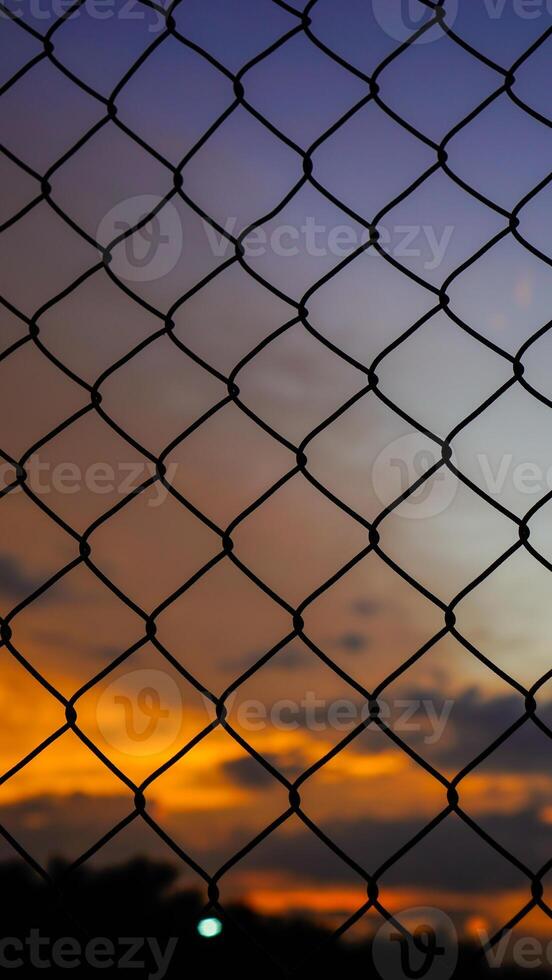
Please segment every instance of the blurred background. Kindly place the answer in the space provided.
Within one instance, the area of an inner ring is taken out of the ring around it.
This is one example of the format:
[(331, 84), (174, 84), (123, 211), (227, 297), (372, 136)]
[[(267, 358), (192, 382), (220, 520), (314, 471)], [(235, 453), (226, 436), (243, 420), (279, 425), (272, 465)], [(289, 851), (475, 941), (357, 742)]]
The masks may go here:
[[(309, 6), (311, 39), (301, 27), (302, 2), (189, 0), (174, 7), (175, 36), (167, 36), (163, 14), (138, 2), (70, 5), (4, 0), (0, 45), (2, 93), (0, 309), (2, 488), (13, 482), (21, 458), (38, 505), (18, 484), (1, 499), (0, 611), (13, 633), (2, 653), (0, 769), (0, 823), (41, 867), (76, 861), (123, 820), (125, 825), (85, 862), (91, 877), (140, 858), (171, 867), (165, 887), (196, 892), (197, 909), (207, 900), (205, 877), (231, 862), (219, 881), (220, 897), (239, 917), (301, 917), (315, 929), (336, 930), (367, 902), (365, 873), (375, 873), (447, 807), (446, 786), (373, 725), (317, 767), (362, 721), (366, 692), (380, 691), (384, 719), (401, 740), (446, 779), (453, 779), (525, 713), (524, 695), (550, 668), (551, 582), (549, 570), (520, 545), (516, 523), (551, 491), (549, 335), (543, 331), (523, 354), (524, 379), (541, 397), (512, 381), (512, 358), (550, 319), (549, 228), (552, 130), (504, 92), (504, 74), (551, 25), (547, 6), (487, 2), (447, 4), (447, 23), (483, 56), (470, 55), (435, 25), (388, 62), (377, 78), (386, 111), (369, 96), (368, 77), (432, 16), (421, 3), (318, 0)], [(428, 906), (445, 911), (466, 943), (497, 930), (531, 900), (529, 877), (452, 812), (379, 877), (380, 902), (391, 913)], [(461, 810), (533, 874), (551, 858), (552, 786), (549, 737), (529, 720), (459, 783)], [(367, 525), (441, 458), (439, 443), (488, 400), (488, 406), (451, 439), (455, 466), (491, 499), (484, 500), (444, 468), (379, 524), (381, 555), (368, 551)], [(546, 40), (515, 71), (514, 93), (536, 113), (546, 117), (552, 41)], [(351, 859), (344, 862), (290, 809), (287, 785), (315, 766), (300, 788), (302, 812)], [(77, 694), (77, 725), (104, 760), (68, 729), (20, 769), (19, 762), (66, 724), (64, 702)], [(550, 506), (546, 501), (531, 520), (531, 546), (551, 562)], [(436, 145), (487, 99), (486, 107), (447, 142), (448, 166), (480, 199), (436, 166)], [(444, 627), (443, 608), (496, 561), (496, 569), (454, 607), (462, 643)], [(228, 725), (273, 768), (271, 773), (216, 721), (213, 701), (229, 690)], [(537, 907), (517, 926), (517, 935), (549, 938), (549, 918)], [(79, 561), (32, 601), (24, 601), (79, 557), (78, 537), (89, 530), (90, 563)], [(145, 795), (154, 827), (133, 814), (133, 790), (154, 773)], [(351, 940), (368, 938), (383, 920), (373, 908), (349, 930)], [(415, 324), (420, 325), (377, 364), (379, 396), (366, 388), (370, 364)], [(552, 689), (546, 679), (535, 693), (540, 719), (552, 724)], [(232, 76), (272, 45), (275, 49), (241, 75), (245, 104), (236, 103)], [(302, 152), (312, 148), (313, 177), (329, 196), (303, 179)], [(384, 254), (360, 248), (374, 220)], [(443, 283), (454, 315), (479, 336), (470, 335), (438, 305)], [(519, 231), (534, 251), (505, 231), (519, 202)], [(230, 860), (276, 820), (277, 827), (239, 860)], [(228, 397), (227, 378), (238, 365), (239, 403)], [(41, 38), (63, 15), (48, 59)], [(296, 452), (304, 441), (310, 480), (296, 468)], [(293, 611), (301, 605), (306, 641), (294, 634)], [(232, 524), (233, 560), (222, 551), (221, 534)], [(161, 454), (173, 493), (154, 477)], [(156, 643), (145, 640), (144, 621), (155, 613)], [(7, 837), (0, 849), (4, 862), (20, 861)], [(99, 381), (101, 412), (93, 409), (89, 389)], [(233, 243), (243, 232), (244, 261), (237, 261)], [(174, 167), (182, 174), (182, 196), (174, 189)], [(105, 111), (113, 92), (116, 121)], [(164, 768), (196, 736), (194, 747)]]

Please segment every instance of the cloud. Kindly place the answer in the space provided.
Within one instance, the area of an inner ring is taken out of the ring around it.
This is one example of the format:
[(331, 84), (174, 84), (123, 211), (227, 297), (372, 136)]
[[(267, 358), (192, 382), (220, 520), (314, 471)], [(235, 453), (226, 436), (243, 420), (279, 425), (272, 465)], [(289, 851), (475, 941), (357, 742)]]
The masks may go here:
[(359, 615), (369, 617), (377, 615), (382, 609), (382, 605), (380, 601), (373, 599), (363, 597), (359, 597), (353, 601), (351, 607), (352, 611)]
[[(523, 697), (515, 693), (493, 698), (484, 699), (476, 689), (470, 689), (454, 700), (445, 734), (450, 724), (452, 738), (443, 738), (442, 743), (436, 743), (436, 752), (441, 766), (448, 768), (460, 768), (476, 757), (523, 715), (525, 708)], [(526, 772), (550, 774), (549, 760), (542, 749), (547, 737), (532, 721), (528, 721), (500, 747), (496, 749), (482, 765), (486, 772)], [(552, 702), (538, 706), (538, 717), (552, 729)], [(433, 696), (437, 706), (443, 702), (443, 694), (434, 692)]]
[[(492, 893), (529, 886), (524, 876), (453, 813), (401, 858), (382, 878), (382, 885), (434, 889), (461, 894), (471, 892)], [(76, 793), (69, 797), (39, 797), (0, 808), (0, 820), (34, 857), (44, 863), (56, 856), (70, 860), (82, 853), (131, 810), (131, 801), (121, 797), (96, 797)], [(326, 861), (318, 839), (292, 820), (284, 833), (273, 833), (248, 857), (248, 870), (296, 874), (300, 879), (328, 885), (350, 881), (351, 872), (347, 865), (337, 861), (330, 850)], [(322, 831), (368, 872), (373, 872), (419, 832), (426, 820), (406, 815), (400, 820), (378, 820), (368, 817), (349, 819), (344, 815), (320, 821)], [(540, 821), (535, 811), (526, 809), (519, 813), (488, 816), (479, 822), (494, 839), (535, 871), (549, 859), (550, 826)], [(222, 824), (218, 835), (203, 834), (194, 844), (194, 856), (202, 863), (222, 864), (244, 843), (234, 824), (226, 830)], [(123, 861), (140, 854), (153, 858), (166, 857), (165, 846), (138, 820), (131, 836), (118, 837), (116, 849), (104, 855), (107, 860)], [(252, 760), (240, 760), (233, 770), (245, 783), (272, 779)], [(182, 824), (182, 815), (162, 813), (161, 824), (170, 833)], [(307, 811), (308, 816), (317, 823), (316, 813)], [(201, 813), (193, 818), (201, 821)]]
[(10, 599), (19, 600), (31, 594), (38, 588), (41, 583), (40, 579), (28, 572), (19, 560), (10, 555), (0, 555), (0, 593)]
[(32, 639), (36, 644), (49, 647), (54, 647), (58, 651), (62, 650), (74, 653), (76, 645), (78, 647), (79, 657), (85, 657), (104, 662), (110, 662), (120, 655), (121, 649), (115, 645), (96, 644), (92, 642), (87, 643), (80, 637), (76, 641), (74, 636), (66, 632), (54, 629), (33, 630)]
[[(451, 815), (403, 857), (382, 878), (383, 885), (432, 889), (459, 892), (490, 892), (527, 887), (529, 897), (529, 882), (510, 862), (503, 858), (455, 815)], [(321, 827), (324, 833), (368, 872), (374, 872), (420, 831), (424, 823), (407, 817), (400, 821), (380, 821), (365, 819), (325, 821)], [(327, 862), (321, 859), (320, 845), (317, 838), (298, 829), (297, 833), (273, 834), (264, 843), (262, 849), (251, 854), (250, 863), (252, 869), (267, 871), (294, 871), (314, 882), (329, 884), (348, 881), (350, 874), (347, 866), (329, 858)], [(521, 857), (537, 870), (549, 858), (549, 827), (541, 823), (530, 810), (513, 816), (495, 817), (485, 822), (485, 830), (514, 854), (519, 853), (519, 841), (527, 838), (530, 842)]]
[[(290, 671), (302, 668), (312, 661), (312, 655), (309, 650), (304, 647), (290, 646), (288, 645), (276, 653), (269, 662), (268, 666), (272, 669), (276, 669), (284, 671)], [(260, 650), (235, 659), (228, 665), (241, 673), (253, 665), (266, 654), (267, 650)]]
[[(83, 793), (75, 793), (70, 795), (59, 796), (54, 794), (26, 798), (0, 807), (0, 821), (21, 845), (40, 862), (45, 863), (58, 856), (72, 861), (98, 840), (132, 810), (132, 796), (93, 796)], [(147, 841), (145, 833), (143, 843), (146, 850)], [(123, 844), (120, 855), (125, 856)], [(2, 852), (2, 858), (9, 854)]]
[[(457, 772), (476, 758), (524, 714), (525, 706), (523, 697), (514, 692), (493, 698), (485, 697), (475, 688), (470, 688), (452, 699), (440, 688), (406, 688), (396, 695), (385, 689), (379, 700), (386, 710), (381, 712), (383, 720), (403, 741), (443, 772)], [(530, 772), (550, 776), (551, 772), (547, 754), (548, 738), (530, 719), (490, 755), (477, 769), (486, 773), (521, 774)], [(538, 716), (552, 731), (552, 701), (538, 706)], [(371, 752), (383, 751), (383, 743), (370, 748)]]
[[(17, 603), (32, 595), (49, 577), (48, 573), (37, 572), (33, 573), (28, 570), (18, 557), (6, 554), (0, 554), (0, 596)], [(45, 594), (44, 600), (64, 598), (69, 592), (69, 587), (64, 580), (56, 584), (55, 592)]]
[(337, 645), (342, 649), (349, 653), (356, 653), (366, 649), (370, 642), (368, 638), (359, 633), (353, 632), (347, 632), (338, 638)]
[[(230, 761), (224, 766), (226, 775), (241, 786), (258, 788), (274, 784), (274, 777), (259, 763), (253, 757), (245, 757)], [(272, 759), (267, 755), (264, 756), (269, 763), (276, 765), (277, 760)]]

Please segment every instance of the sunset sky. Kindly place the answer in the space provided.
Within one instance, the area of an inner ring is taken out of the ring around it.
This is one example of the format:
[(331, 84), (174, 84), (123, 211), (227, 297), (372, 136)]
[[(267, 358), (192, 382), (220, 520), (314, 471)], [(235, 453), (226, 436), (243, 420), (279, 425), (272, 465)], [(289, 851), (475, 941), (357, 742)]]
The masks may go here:
[[(371, 99), (321, 142), (320, 138), (369, 93), (368, 77), (416, 28), (402, 25), (398, 1), (322, 0), (308, 6), (313, 36), (357, 70), (347, 70), (299, 30), (241, 77), (247, 106), (236, 105), (231, 75), (301, 23), (302, 0), (189, 0), (174, 9), (175, 28), (190, 44), (164, 34), (160, 14), (140, 4), (103, 6), (87, 1), (53, 33), (54, 57), (83, 83), (81, 88), (45, 56), (39, 39), (5, 16), (0, 20), (1, 85), (37, 58), (1, 95), (0, 342), (1, 485), (9, 485), (22, 458), (29, 488), (61, 525), (18, 486), (0, 499), (0, 613), (13, 632), (2, 653), (0, 770), (7, 773), (65, 723), (64, 702), (102, 674), (76, 701), (79, 730), (137, 786), (216, 720), (212, 702), (266, 653), (279, 650), (228, 695), (228, 723), (291, 783), (357, 727), (366, 691), (373, 691), (427, 643), (427, 653), (383, 688), (384, 718), (404, 742), (449, 780), (524, 714), (524, 692), (550, 670), (551, 573), (522, 545), (454, 609), (464, 645), (444, 629), (443, 607), (519, 540), (516, 521), (552, 490), (550, 336), (544, 333), (523, 355), (525, 387), (515, 383), (452, 440), (455, 466), (498, 505), (494, 508), (444, 468), (377, 527), (388, 563), (368, 548), (367, 525), (439, 458), (441, 440), (512, 378), (512, 358), (550, 319), (552, 288), (549, 221), (552, 187), (547, 185), (519, 211), (519, 230), (534, 252), (505, 232), (509, 214), (552, 171), (552, 130), (502, 93), (446, 145), (451, 172), (497, 206), (489, 207), (437, 168), (435, 145), (503, 84), (504, 74), (551, 25), (545, 3), (525, 18), (511, 0), (451, 3), (448, 24), (482, 55), (474, 58), (435, 27), (378, 73), (381, 101), (427, 139), (417, 138)], [(382, 733), (370, 726), (300, 786), (302, 811), (365, 871), (373, 873), (448, 805), (444, 786)], [(149, 814), (210, 875), (289, 808), (288, 791), (219, 725), (145, 790)], [(133, 792), (70, 730), (0, 785), (0, 823), (41, 865), (58, 856), (74, 861), (133, 810)], [(527, 878), (452, 814), (380, 878), (380, 900), (391, 911), (430, 905), (445, 910), (466, 935), (477, 921), (492, 933), (530, 900)], [(240, 899), (267, 913), (307, 912), (337, 927), (366, 902), (366, 884), (294, 815), (220, 879), (221, 901)], [(552, 781), (549, 738), (530, 720), (459, 784), (462, 810), (534, 872), (551, 857)], [(138, 817), (90, 859), (98, 866), (140, 854), (176, 862), (167, 844)], [(549, 38), (515, 71), (515, 96), (546, 118), (552, 46)], [(2, 0), (20, 21), (44, 36), (62, 11), (26, 0)], [(184, 195), (235, 239), (250, 225), (245, 260), (175, 192), (172, 172), (181, 162)], [(114, 247), (109, 275), (101, 264), (103, 250), (168, 196), (149, 240), (139, 231)], [(531, 519), (531, 546), (552, 563), (551, 501)], [(379, 391), (399, 410), (364, 388), (373, 360), (419, 320), (422, 325), (377, 365)], [(307, 471), (346, 511), (294, 468), (302, 441), (351, 399), (348, 409), (306, 443)], [(28, 605), (24, 600), (79, 557), (78, 536), (92, 527), (90, 564), (80, 561)], [(303, 174), (301, 152), (314, 145), (313, 177), (341, 207), (307, 181), (279, 208)], [(351, 259), (370, 220), (377, 222), (385, 257), (369, 249)], [(239, 405), (228, 398), (227, 377), (258, 344), (276, 336), (238, 371)], [(144, 620), (155, 612), (158, 644), (196, 680), (195, 687), (144, 634)], [(144, 729), (152, 703), (163, 710), (151, 739), (132, 739), (132, 723)], [(552, 689), (548, 681), (537, 691), (539, 717), (552, 728)], [(174, 495), (157, 480), (137, 496), (130, 492), (153, 476), (161, 455)], [(308, 642), (293, 635), (293, 611), (316, 592), (302, 613)], [(550, 920), (536, 911), (522, 930), (548, 934)], [(497, 243), (448, 285), (449, 277), (497, 235)], [(221, 553), (221, 535), (230, 524), (236, 562)], [(202, 879), (181, 862), (182, 882), (204, 890)], [(393, 570), (392, 562), (436, 598), (434, 602)], [(445, 282), (452, 316), (435, 307)], [(471, 644), (507, 676), (497, 676), (466, 645)], [(101, 412), (92, 407), (90, 389), (100, 378)], [(116, 87), (117, 126), (104, 105)], [(149, 48), (149, 55), (120, 88), (118, 83)], [(39, 195), (44, 174), (51, 188), (50, 203)], [(102, 574), (131, 601), (124, 603), (101, 579)], [(352, 567), (329, 588), (317, 592), (350, 562)], [(137, 649), (107, 674), (104, 669), (136, 645)], [(57, 699), (14, 654), (46, 679)], [(311, 332), (296, 314), (306, 304)], [(411, 194), (393, 203), (428, 170)], [(15, 856), (2, 840), (0, 858)], [(162, 332), (169, 314), (174, 335)], [(64, 157), (89, 132), (77, 153)], [(280, 480), (277, 491), (252, 508)]]

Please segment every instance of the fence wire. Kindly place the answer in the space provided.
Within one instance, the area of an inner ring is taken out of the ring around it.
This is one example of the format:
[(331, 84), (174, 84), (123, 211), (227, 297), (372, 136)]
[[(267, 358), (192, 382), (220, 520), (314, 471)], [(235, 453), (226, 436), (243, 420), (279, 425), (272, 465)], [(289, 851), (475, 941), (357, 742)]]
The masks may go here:
[[(347, 61), (315, 36), (311, 15), (319, 0), (310, 0), (302, 13), (282, 0), (270, 0), (294, 18), (295, 25), (234, 74), (207, 51), (179, 32), (173, 15), (182, 0), (174, 0), (166, 10), (152, 0), (139, 1), (164, 19), (164, 29), (139, 57), (106, 98), (62, 64), (56, 54), (56, 33), (87, 1), (77, 0), (43, 36), (0, 1), (1, 13), (42, 45), (42, 51), (17, 71), (0, 89), (0, 96), (46, 60), (89, 97), (104, 106), (105, 115), (42, 175), (3, 146), (0, 152), (36, 182), (38, 195), (0, 227), (3, 233), (45, 201), (77, 236), (99, 250), (99, 261), (28, 317), (4, 298), (1, 305), (26, 326), (25, 335), (0, 354), (1, 362), (27, 344), (33, 345), (52, 365), (88, 393), (89, 403), (46, 434), (17, 459), (0, 450), (3, 459), (14, 467), (16, 478), (0, 492), (2, 497), (18, 489), (74, 541), (76, 556), (0, 619), (1, 645), (65, 708), (66, 722), (0, 778), (2, 785), (69, 730), (122, 782), (134, 799), (133, 810), (73, 863), (59, 880), (52, 877), (5, 828), (0, 827), (4, 840), (62, 897), (64, 880), (135, 820), (142, 819), (176, 856), (205, 881), (209, 909), (227, 915), (219, 900), (219, 884), (224, 875), (293, 815), (366, 883), (366, 902), (333, 933), (332, 941), (343, 935), (372, 908), (405, 934), (405, 929), (380, 902), (378, 881), (392, 866), (453, 813), (484, 842), (527, 879), (527, 902), (484, 944), (482, 954), (537, 907), (552, 919), (552, 910), (543, 897), (542, 879), (552, 867), (552, 856), (542, 868), (532, 869), (485, 831), (461, 806), (462, 781), (522, 726), (532, 723), (552, 739), (552, 732), (537, 714), (536, 694), (552, 676), (552, 669), (527, 689), (467, 640), (457, 628), (455, 610), (459, 603), (521, 548), (550, 572), (552, 565), (530, 542), (530, 521), (552, 497), (552, 489), (519, 518), (466, 477), (452, 462), (452, 440), (516, 384), (551, 408), (552, 402), (524, 379), (523, 355), (552, 327), (552, 320), (535, 332), (514, 356), (482, 335), (454, 311), (447, 292), (454, 281), (508, 235), (550, 267), (552, 261), (523, 237), (519, 229), (519, 212), (552, 181), (552, 174), (538, 184), (509, 212), (460, 178), (448, 164), (447, 144), (502, 95), (542, 125), (552, 128), (552, 122), (524, 102), (515, 92), (516, 72), (552, 34), (551, 26), (509, 68), (499, 65), (466, 42), (448, 24), (444, 0), (419, 0), (432, 16), (368, 75)], [(301, 810), (301, 786), (371, 725), (376, 727), (442, 786), (445, 805), (441, 812), (375, 870), (361, 867)], [(210, 875), (165, 832), (146, 807), (148, 788), (219, 726), (289, 792), (289, 808)], [(448, 779), (407, 744), (380, 718), (378, 697), (447, 634), (520, 695), (520, 717), (452, 779)], [(362, 695), (369, 705), (370, 716), (295, 780), (290, 782), (228, 723), (226, 701), (294, 638), (301, 638), (314, 655)], [(150, 641), (169, 664), (215, 707), (216, 718), (143, 782), (137, 785), (78, 728), (78, 703), (81, 697)], [(306, 634), (303, 616), (306, 609), (371, 552), (442, 612), (444, 626), (372, 691), (365, 690)], [(381, 546), (379, 529), (388, 516), (445, 466), (476, 495), (515, 524), (517, 538), (514, 544), (446, 604), (387, 555)], [(156, 637), (156, 621), (160, 614), (222, 561), (230, 562), (290, 617), (290, 631), (219, 696), (206, 689)], [(298, 473), (366, 532), (366, 547), (294, 608), (251, 570), (234, 550), (232, 535), (241, 523)], [(26, 658), (15, 642), (16, 616), (81, 564), (143, 621), (143, 636), (67, 700)], [(312, 441), (361, 399), (374, 398), (438, 446), (441, 458), (370, 523), (308, 472), (308, 448)], [(92, 535), (153, 484), (161, 483), (169, 494), (220, 538), (220, 552), (149, 613), (131, 600), (94, 561)], [(393, 402), (380, 387), (377, 372), (384, 359), (441, 310), (462, 331), (512, 365), (512, 377), (442, 439)], [(170, 452), (230, 402), (295, 455), (295, 466), (222, 529), (168, 482), (165, 462)], [(276, 207), (253, 222), (236, 238), (186, 194), (186, 165), (239, 106), (302, 159), (302, 175)], [(169, 37), (195, 52), (233, 83), (234, 99), (175, 167), (118, 118), (117, 97), (145, 62)], [(88, 413), (93, 413), (153, 464), (156, 472), (79, 534), (30, 487), (25, 466), (33, 454)], [(109, 123), (167, 168), (172, 187), (151, 212), (103, 248), (62, 210), (52, 196), (51, 177)], [(364, 372), (367, 384), (295, 445), (253, 412), (240, 398), (239, 375), (273, 341), (298, 323), (331, 353)], [(313, 294), (368, 248), (376, 251), (380, 257), (434, 296), (434, 306), (370, 363), (364, 365), (320, 333), (309, 319), (308, 303)], [(226, 385), (228, 394), (179, 435), (156, 457), (110, 417), (102, 404), (102, 385), (135, 357), (163, 336), (169, 339), (177, 352)], [(504, 219), (504, 227), (451, 274), (439, 289), (403, 266), (380, 245), (377, 226), (390, 211), (440, 170), (468, 195)], [(369, 221), (334, 195), (315, 177), (315, 151), (369, 102), (435, 153), (435, 162)], [(307, 290), (297, 303), (247, 264), (244, 243), (253, 230), (276, 216), (308, 183), (368, 232), (365, 242)], [(304, 151), (247, 100), (247, 73), (300, 34), (329, 59), (364, 83), (367, 93)], [(113, 249), (148, 224), (169, 201), (179, 198), (233, 246), (234, 254), (178, 298), (166, 315), (144, 300), (116, 276), (110, 266)], [(436, 143), (385, 104), (383, 75), (424, 33), (437, 28), (445, 34), (447, 44), (455, 45), (496, 74), (498, 87)], [(40, 318), (85, 281), (103, 274), (155, 319), (157, 329), (88, 384), (49, 350), (40, 337)], [(174, 314), (199, 290), (233, 264), (296, 310), (296, 316), (255, 345), (226, 376), (185, 345), (174, 332)]]

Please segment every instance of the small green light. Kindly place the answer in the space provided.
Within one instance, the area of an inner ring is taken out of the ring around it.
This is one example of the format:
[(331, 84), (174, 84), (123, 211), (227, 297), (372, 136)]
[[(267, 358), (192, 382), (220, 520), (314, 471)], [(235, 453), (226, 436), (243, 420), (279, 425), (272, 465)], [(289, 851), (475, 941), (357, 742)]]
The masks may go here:
[(213, 917), (209, 917), (200, 920), (197, 926), (197, 931), (202, 938), (213, 938), (219, 935), (222, 931), (222, 924), (220, 920)]

